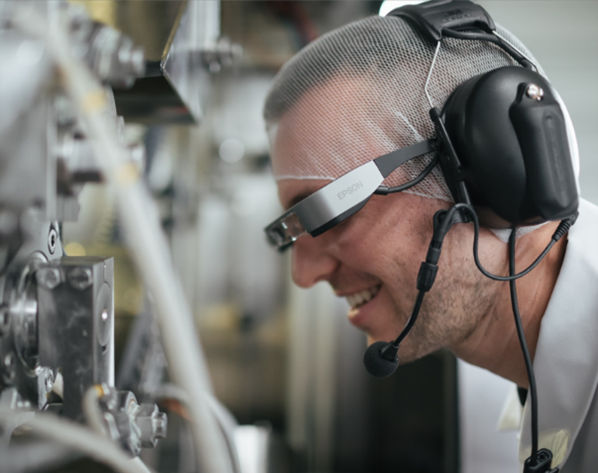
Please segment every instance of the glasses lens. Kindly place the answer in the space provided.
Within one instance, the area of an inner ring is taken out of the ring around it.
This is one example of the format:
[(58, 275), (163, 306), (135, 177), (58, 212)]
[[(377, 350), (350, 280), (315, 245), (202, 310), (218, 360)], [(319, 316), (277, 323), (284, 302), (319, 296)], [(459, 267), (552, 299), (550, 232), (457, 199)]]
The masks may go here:
[(285, 214), (266, 228), (266, 233), (271, 244), (281, 250), (285, 249), (293, 243), (305, 230), (299, 219), (295, 213), (291, 212)]

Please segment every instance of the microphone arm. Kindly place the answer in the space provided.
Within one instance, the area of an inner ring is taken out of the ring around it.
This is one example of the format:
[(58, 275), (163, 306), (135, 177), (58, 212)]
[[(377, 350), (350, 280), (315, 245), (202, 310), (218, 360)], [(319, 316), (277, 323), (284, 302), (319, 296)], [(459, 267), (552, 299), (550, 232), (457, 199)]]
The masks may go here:
[(457, 223), (464, 223), (471, 220), (464, 215), (469, 215), (470, 207), (466, 204), (457, 204), (448, 210), (437, 211), (434, 216), (434, 225), (433, 236), (428, 249), (425, 261), (421, 263), (417, 279), (417, 285), (418, 293), (410, 316), (404, 328), (395, 340), (391, 342), (378, 341), (372, 344), (366, 351), (364, 355), (364, 365), (370, 374), (377, 377), (387, 377), (395, 372), (399, 364), (398, 349), (401, 342), (411, 330), (417, 319), (425, 294), (433, 287), (438, 268), (437, 264), (440, 256), (444, 238), (452, 226)]

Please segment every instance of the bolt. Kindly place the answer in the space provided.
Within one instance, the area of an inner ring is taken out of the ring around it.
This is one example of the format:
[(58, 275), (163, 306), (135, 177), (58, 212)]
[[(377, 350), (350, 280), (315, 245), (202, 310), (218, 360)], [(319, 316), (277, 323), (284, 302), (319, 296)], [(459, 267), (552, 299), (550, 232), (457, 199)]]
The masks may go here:
[(3, 302), (0, 306), (0, 336), (7, 334), (9, 329), (10, 319), (10, 313), (8, 305)]
[(543, 89), (537, 85), (532, 83), (528, 85), (526, 91), (526, 95), (530, 98), (537, 101), (541, 101), (543, 99), (544, 93)]
[(77, 267), (71, 270), (70, 270), (67, 276), (69, 282), (72, 287), (78, 290), (84, 290), (91, 286), (93, 281), (92, 274), (91, 270), (89, 268)]
[(155, 434), (156, 438), (165, 438), (167, 434), (167, 414), (164, 412), (158, 412), (154, 418)]
[(37, 270), (36, 275), (37, 282), (41, 285), (50, 290), (52, 290), (58, 286), (62, 281), (62, 277), (61, 272), (58, 268), (48, 267), (46, 268), (41, 268)]
[(2, 365), (3, 371), (2, 375), (4, 382), (8, 384), (13, 382), (15, 377), (15, 372), (16, 362), (13, 353), (7, 353), (2, 361)]
[(167, 429), (167, 415), (159, 410), (155, 404), (146, 403), (142, 403), (135, 418), (135, 422), (140, 429), (142, 446), (145, 447), (155, 447), (158, 441), (158, 439), (166, 437)]
[(54, 226), (51, 226), (49, 231), (48, 238), (48, 250), (52, 255), (55, 252), (58, 240), (58, 233)]

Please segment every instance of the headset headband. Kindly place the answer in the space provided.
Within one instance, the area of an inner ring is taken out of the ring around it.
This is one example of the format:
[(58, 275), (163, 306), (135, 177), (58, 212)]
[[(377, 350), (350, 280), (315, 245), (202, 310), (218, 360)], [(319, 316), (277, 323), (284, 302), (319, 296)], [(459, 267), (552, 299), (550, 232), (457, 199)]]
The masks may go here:
[(532, 62), (514, 47), (496, 34), (496, 25), (488, 13), (483, 7), (468, 0), (437, 0), (415, 5), (408, 5), (392, 10), (387, 16), (403, 17), (409, 20), (430, 40), (435, 43), (440, 42), (445, 37), (449, 37), (461, 39), (480, 40), (491, 42), (498, 45), (522, 65), (527, 68), (536, 69)]
[(413, 5), (407, 5), (393, 10), (386, 16), (401, 16), (409, 19), (415, 23), (425, 35), (435, 42), (441, 41), (444, 36), (448, 36), (451, 31), (461, 31), (473, 29), (482, 30), (488, 33), (495, 31), (495, 24), (484, 8), (467, 0), (438, 0), (440, 1)]

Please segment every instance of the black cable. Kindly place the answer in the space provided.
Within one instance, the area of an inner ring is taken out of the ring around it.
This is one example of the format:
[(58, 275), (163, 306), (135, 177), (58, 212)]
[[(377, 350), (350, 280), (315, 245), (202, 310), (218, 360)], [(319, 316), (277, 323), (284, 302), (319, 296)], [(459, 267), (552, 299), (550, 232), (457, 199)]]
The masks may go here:
[(384, 186), (379, 186), (375, 192), (374, 190), (374, 194), (385, 195), (389, 194), (403, 191), (409, 188), (414, 186), (420, 182), (430, 173), (439, 160), (435, 157), (431, 161), (422, 171), (417, 177), (406, 183), (399, 186), (392, 187)]
[(474, 226), (475, 231), (474, 242), (474, 257), (475, 263), (479, 270), (488, 278), (499, 281), (513, 281), (526, 275), (534, 269), (542, 260), (550, 250), (556, 241), (551, 239), (549, 243), (536, 259), (524, 270), (519, 273), (507, 276), (502, 276), (491, 273), (484, 268), (479, 260), (478, 247), (478, 228)]
[(520, 272), (509, 276), (502, 276), (494, 274), (484, 268), (479, 259), (478, 249), (479, 231), (479, 220), (477, 214), (473, 208), (467, 204), (462, 207), (465, 208), (472, 218), (474, 226), (474, 232), (473, 255), (475, 263), (479, 270), (488, 278), (499, 281), (509, 281), (518, 279), (524, 276), (533, 270), (542, 260), (558, 240), (566, 234), (577, 218), (577, 214), (561, 221), (544, 250), (540, 254), (527, 268)]
[(419, 290), (411, 315), (402, 331), (397, 338), (393, 341), (392, 346), (398, 347), (401, 342), (409, 332), (416, 321), (425, 295), (425, 291)]
[[(516, 280), (512, 278), (509, 282), (512, 307), (517, 332), (526, 368), (529, 385), (529, 389), (531, 406), (531, 439), (532, 441), (531, 458), (535, 458), (538, 451), (538, 418), (537, 391), (534, 373), (531, 358), (523, 329), (519, 310), (516, 286)], [(509, 239), (509, 273), (511, 277), (515, 275), (515, 256), (516, 228), (513, 226)]]

